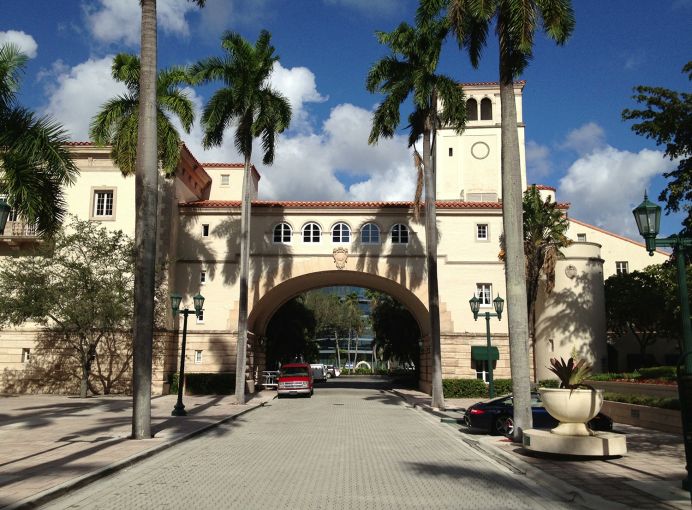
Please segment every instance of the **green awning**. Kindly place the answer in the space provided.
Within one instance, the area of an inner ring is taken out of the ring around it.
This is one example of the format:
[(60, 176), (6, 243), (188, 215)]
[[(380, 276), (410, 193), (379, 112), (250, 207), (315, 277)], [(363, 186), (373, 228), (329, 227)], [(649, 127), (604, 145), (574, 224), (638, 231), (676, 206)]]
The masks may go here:
[(485, 346), (471, 346), (471, 356), (473, 360), (486, 361), (490, 358), (490, 360), (495, 361), (499, 360), (499, 351), (497, 347), (490, 347), (489, 351), (490, 356), (488, 356), (488, 348)]

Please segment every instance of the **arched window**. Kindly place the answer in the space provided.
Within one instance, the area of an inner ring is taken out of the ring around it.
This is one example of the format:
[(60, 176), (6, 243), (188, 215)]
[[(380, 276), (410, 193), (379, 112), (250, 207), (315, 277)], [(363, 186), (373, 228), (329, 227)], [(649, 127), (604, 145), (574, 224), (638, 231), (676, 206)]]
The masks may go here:
[(380, 229), (376, 224), (372, 223), (366, 223), (361, 229), (361, 243), (366, 244), (380, 244)]
[(397, 224), (392, 227), (391, 234), (391, 240), (393, 244), (407, 244), (409, 241), (409, 230), (407, 226), (403, 224)]
[(321, 239), (321, 227), (316, 223), (312, 222), (306, 224), (303, 228), (302, 232), (303, 234), (303, 242), (308, 243), (319, 243)]
[(471, 98), (466, 101), (466, 112), (468, 121), (474, 121), (478, 120), (478, 107), (476, 99)]
[(289, 224), (285, 223), (280, 223), (275, 226), (273, 232), (273, 243), (282, 243), (286, 244), (291, 242), (292, 230)]
[(351, 235), (350, 227), (345, 223), (341, 222), (334, 225), (332, 229), (332, 238), (333, 242), (338, 243), (346, 243), (350, 242), (350, 233)]
[(492, 101), (488, 98), (483, 98), (481, 101), (480, 106), (481, 120), (492, 120)]

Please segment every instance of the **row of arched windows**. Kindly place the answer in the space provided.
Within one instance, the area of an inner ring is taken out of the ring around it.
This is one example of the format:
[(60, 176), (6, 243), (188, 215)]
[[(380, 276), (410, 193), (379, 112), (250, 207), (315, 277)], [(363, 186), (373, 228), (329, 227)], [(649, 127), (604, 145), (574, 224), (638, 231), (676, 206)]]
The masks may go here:
[[(379, 244), (381, 241), (381, 234), (380, 227), (374, 223), (367, 223), (361, 227), (360, 234), (360, 242), (364, 244)], [(332, 227), (331, 232), (332, 242), (337, 243), (347, 243), (351, 242), (352, 233), (350, 227), (346, 223), (338, 222)], [(321, 241), (322, 231), (320, 226), (314, 222), (309, 222), (304, 225), (302, 229), (302, 239), (304, 243), (318, 243)], [(278, 223), (273, 230), (273, 243), (290, 243), (292, 238), (293, 231), (291, 226), (287, 223)], [(393, 244), (407, 244), (409, 241), (409, 228), (403, 224), (394, 224), (390, 231), (390, 239)]]
[[(492, 120), (492, 101), (488, 98), (483, 98), (480, 102), (480, 120)], [(478, 103), (476, 99), (471, 98), (466, 101), (467, 120), (472, 121), (479, 120), (478, 111)]]

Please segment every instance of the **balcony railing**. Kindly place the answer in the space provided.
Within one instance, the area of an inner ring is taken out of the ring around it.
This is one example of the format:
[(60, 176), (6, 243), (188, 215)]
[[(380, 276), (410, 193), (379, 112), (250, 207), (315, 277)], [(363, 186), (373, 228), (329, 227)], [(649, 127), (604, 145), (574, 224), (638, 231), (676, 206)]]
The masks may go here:
[(2, 237), (21, 238), (31, 238), (37, 236), (36, 229), (36, 225), (32, 223), (28, 223), (24, 221), (7, 221)]

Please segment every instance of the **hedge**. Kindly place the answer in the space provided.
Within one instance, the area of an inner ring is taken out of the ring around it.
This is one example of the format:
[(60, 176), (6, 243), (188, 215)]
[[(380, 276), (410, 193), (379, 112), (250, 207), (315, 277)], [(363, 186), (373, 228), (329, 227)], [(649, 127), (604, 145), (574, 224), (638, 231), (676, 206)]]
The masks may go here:
[[(186, 373), (185, 376), (186, 381), (185, 394), (190, 395), (222, 395), (233, 394), (235, 391), (235, 374), (231, 373)], [(170, 393), (177, 393), (178, 389), (178, 373), (174, 373), (169, 375)]]
[[(443, 392), (445, 398), (488, 398), (488, 386), (481, 379), (443, 379)], [(497, 396), (500, 396), (512, 393), (512, 379), (494, 379), (495, 392)], [(538, 381), (538, 387), (556, 388), (559, 387), (559, 381), (551, 379)]]
[(443, 394), (445, 398), (465, 398), (478, 397), (478, 398), (487, 396), (487, 390), (486, 385), (481, 379), (443, 379)]
[(676, 367), (672, 366), (659, 366), (655, 367), (641, 368), (632, 372), (621, 372), (596, 374), (589, 377), (590, 380), (597, 381), (628, 380), (641, 380), (656, 379), (666, 381), (676, 381)]
[(680, 410), (680, 401), (676, 398), (664, 398), (638, 395), (620, 394), (618, 393), (604, 392), (604, 400), (625, 403), (648, 406), (667, 409)]

